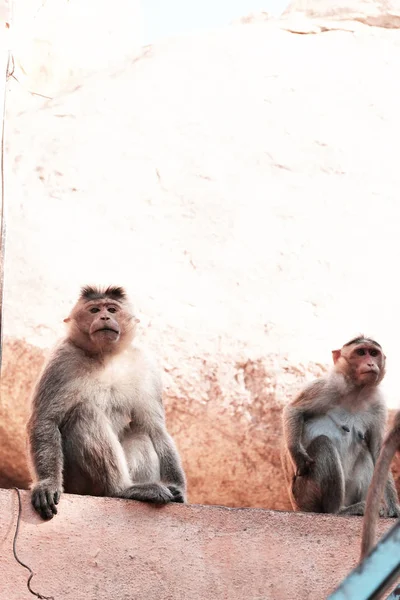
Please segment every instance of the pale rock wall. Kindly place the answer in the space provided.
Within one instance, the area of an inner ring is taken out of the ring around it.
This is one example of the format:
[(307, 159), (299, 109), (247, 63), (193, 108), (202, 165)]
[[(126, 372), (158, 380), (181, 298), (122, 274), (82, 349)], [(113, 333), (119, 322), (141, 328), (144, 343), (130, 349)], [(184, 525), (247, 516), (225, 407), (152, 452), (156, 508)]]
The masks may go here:
[(269, 21), (166, 42), (144, 49), (141, 56), (97, 74), (51, 101), (30, 97), (14, 80), (9, 81), (6, 168), (6, 185), (8, 221), (5, 309), (5, 353), (0, 406), (0, 472), (2, 485), (28, 485), (24, 435), (30, 391), (48, 349), (63, 332), (62, 320), (68, 313), (82, 283), (124, 284), (135, 299), (141, 320), (140, 339), (155, 351), (163, 368), (168, 426), (176, 439), (188, 474), (190, 502), (289, 508), (279, 461), (281, 408), (304, 383), (324, 372), (332, 350), (361, 330), (377, 336), (388, 355), (387, 395), (392, 407), (398, 405), (396, 364), (400, 361), (397, 287), (391, 258), (399, 255), (399, 113), (398, 106), (400, 47), (398, 32), (358, 25), (356, 32), (332, 31), (322, 35), (292, 35), (280, 22)]
[(329, 19), (340, 21), (357, 21), (366, 25), (373, 26), (396, 29), (400, 27), (400, 0), (341, 0), (337, 1), (327, 0), (294, 0), (283, 13), (283, 17), (290, 17), (294, 15), (304, 15), (316, 20)]
[(140, 0), (95, 0), (13, 0), (13, 53), (15, 61), (15, 76), (30, 91), (53, 97), (62, 89), (78, 85), (85, 76), (119, 63), (123, 59), (133, 58), (140, 50), (142, 31)]

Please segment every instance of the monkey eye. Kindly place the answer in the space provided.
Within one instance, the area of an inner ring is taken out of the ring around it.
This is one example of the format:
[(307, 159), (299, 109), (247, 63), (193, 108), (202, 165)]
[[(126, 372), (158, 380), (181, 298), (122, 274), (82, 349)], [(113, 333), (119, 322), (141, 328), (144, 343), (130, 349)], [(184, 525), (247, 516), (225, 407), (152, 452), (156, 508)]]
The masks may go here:
[(375, 357), (379, 355), (379, 351), (375, 349), (371, 349), (373, 350), (370, 350), (370, 355), (373, 357)]
[(114, 307), (110, 307), (106, 310), (108, 310), (108, 312), (112, 313), (116, 313), (117, 311), (118, 310)]
[(96, 313), (100, 311), (101, 310), (97, 307), (93, 307), (89, 309), (90, 313)]
[(359, 356), (364, 356), (366, 354), (365, 349), (361, 348), (360, 348), (356, 350), (356, 354)]

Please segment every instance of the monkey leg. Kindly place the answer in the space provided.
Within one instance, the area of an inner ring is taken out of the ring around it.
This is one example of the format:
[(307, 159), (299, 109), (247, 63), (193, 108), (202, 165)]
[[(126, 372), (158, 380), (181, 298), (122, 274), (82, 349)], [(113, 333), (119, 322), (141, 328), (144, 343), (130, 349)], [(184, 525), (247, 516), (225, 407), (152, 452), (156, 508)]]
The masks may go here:
[(308, 512), (337, 513), (343, 505), (345, 488), (344, 475), (339, 454), (336, 448), (328, 437), (324, 435), (320, 435), (313, 440), (306, 449), (308, 454), (315, 462), (312, 464), (308, 473), (301, 476), (294, 476), (292, 484), (292, 496), (297, 509)]
[(142, 483), (160, 481), (160, 461), (150, 437), (146, 433), (140, 432), (135, 432), (131, 430), (125, 436), (121, 442), (126, 458), (132, 482), (137, 483)]
[(95, 408), (78, 405), (70, 413), (63, 424), (61, 429), (65, 459), (64, 488), (66, 492), (81, 493), (97, 495), (116, 496), (131, 486), (132, 482), (130, 476), (125, 454), (117, 436), (105, 416)]
[(169, 489), (170, 488), (160, 483), (139, 483), (132, 485), (121, 493), (117, 495), (122, 498), (126, 498), (156, 504), (166, 504), (170, 502), (179, 502), (180, 500), (175, 499), (174, 491)]
[(164, 504), (174, 501), (174, 494), (168, 487), (156, 482), (160, 480), (160, 462), (151, 440), (147, 434), (138, 432), (131, 431), (122, 442), (122, 446), (126, 456), (131, 478), (134, 483), (132, 484), (119, 495), (119, 497), (157, 504)]
[(179, 462), (173, 442), (163, 428), (153, 433), (152, 437), (142, 431), (136, 431), (132, 423), (130, 429), (121, 443), (126, 455), (133, 486), (123, 492), (123, 497), (159, 504), (164, 504), (170, 502), (185, 503), (185, 483), (184, 476), (179, 466)]
[[(339, 512), (340, 515), (349, 515), (362, 516), (365, 514), (366, 506), (366, 501), (361, 501), (343, 508)], [(386, 516), (385, 509), (382, 507), (380, 507), (378, 512), (379, 516), (384, 517)]]

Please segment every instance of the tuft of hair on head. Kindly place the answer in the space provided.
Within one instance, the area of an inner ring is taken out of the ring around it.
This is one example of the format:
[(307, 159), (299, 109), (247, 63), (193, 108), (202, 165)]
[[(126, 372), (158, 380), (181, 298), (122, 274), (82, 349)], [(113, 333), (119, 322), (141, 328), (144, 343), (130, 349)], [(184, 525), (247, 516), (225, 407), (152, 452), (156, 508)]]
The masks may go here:
[(371, 338), (367, 337), (362, 334), (361, 334), (344, 344), (344, 348), (345, 347), (365, 342), (371, 343), (375, 345), (381, 349), (381, 345), (377, 342)]
[(107, 288), (103, 288), (96, 286), (87, 285), (81, 288), (80, 295), (80, 299), (86, 301), (106, 299), (108, 298), (117, 301), (121, 302), (126, 300), (127, 296), (124, 288), (120, 286), (108, 286)]

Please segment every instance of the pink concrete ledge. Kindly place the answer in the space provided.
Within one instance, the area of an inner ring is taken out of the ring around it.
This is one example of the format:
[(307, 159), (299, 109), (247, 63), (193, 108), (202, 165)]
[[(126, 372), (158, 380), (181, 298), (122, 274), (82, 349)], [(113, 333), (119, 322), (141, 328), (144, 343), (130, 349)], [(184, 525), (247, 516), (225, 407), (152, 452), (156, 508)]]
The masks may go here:
[[(270, 511), (259, 509), (232, 509), (216, 506), (178, 505), (156, 508), (136, 502), (116, 499), (63, 495), (59, 507), (59, 513), (52, 521), (44, 522), (32, 511), (28, 492), (22, 491), (22, 515), (17, 546), (18, 557), (30, 566), (35, 574), (31, 583), (33, 589), (44, 596), (53, 596), (55, 600), (284, 600), (323, 600), (356, 563), (358, 556), (362, 519), (358, 517), (343, 517)], [(0, 490), (0, 600), (33, 600), (25, 585), (29, 574), (13, 557), (12, 544), (17, 518), (18, 500), (15, 490)], [(393, 520), (380, 520), (380, 535), (393, 524)]]

